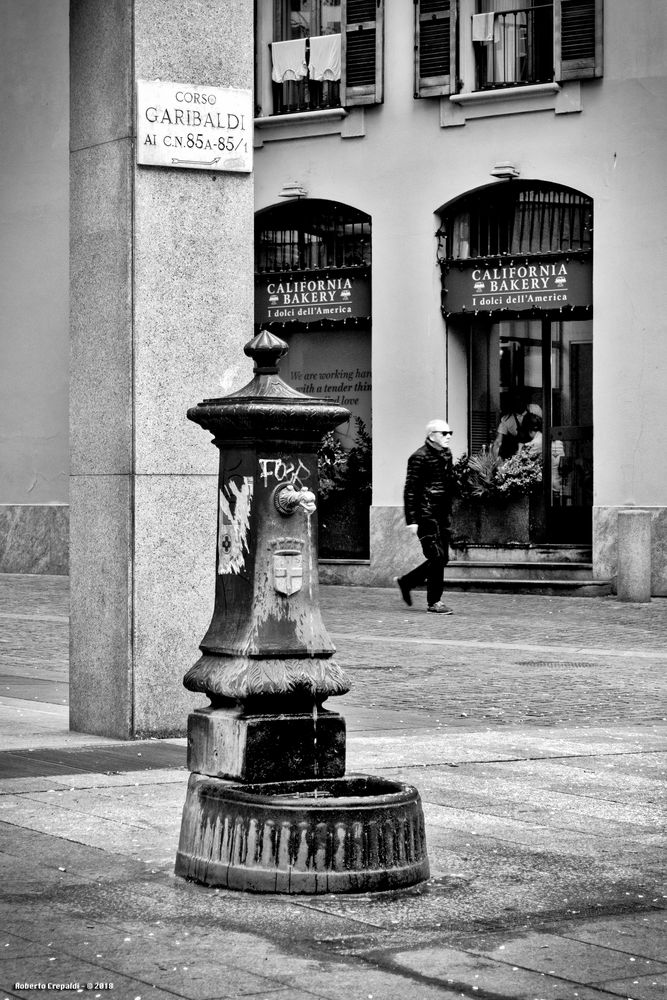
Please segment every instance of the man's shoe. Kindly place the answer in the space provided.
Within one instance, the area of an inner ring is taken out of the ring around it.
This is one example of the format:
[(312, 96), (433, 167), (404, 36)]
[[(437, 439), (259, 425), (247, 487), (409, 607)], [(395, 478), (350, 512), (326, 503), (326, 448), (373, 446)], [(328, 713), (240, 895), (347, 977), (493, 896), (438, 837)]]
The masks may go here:
[(403, 601), (409, 606), (412, 606), (412, 602), (411, 593), (409, 589), (403, 582), (401, 578), (395, 576), (394, 580), (399, 588), (400, 590)]
[(439, 601), (434, 604), (428, 606), (427, 611), (431, 613), (450, 615), (453, 614), (453, 610), (440, 601)]

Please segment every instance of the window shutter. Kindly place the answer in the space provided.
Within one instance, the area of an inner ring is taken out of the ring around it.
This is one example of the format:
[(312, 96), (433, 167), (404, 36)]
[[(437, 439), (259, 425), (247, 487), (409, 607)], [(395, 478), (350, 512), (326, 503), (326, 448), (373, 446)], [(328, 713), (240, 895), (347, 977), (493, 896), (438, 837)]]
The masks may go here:
[(454, 92), (456, 73), (456, 0), (415, 0), (415, 97), (424, 97), (446, 95)]
[(383, 48), (384, 26), (384, 0), (342, 0), (341, 13), (342, 50), (341, 101), (342, 106), (378, 104), (383, 102)]
[(554, 0), (554, 32), (555, 74), (556, 80), (582, 79), (602, 76), (603, 56), (602, 36), (603, 22), (603, 0)]

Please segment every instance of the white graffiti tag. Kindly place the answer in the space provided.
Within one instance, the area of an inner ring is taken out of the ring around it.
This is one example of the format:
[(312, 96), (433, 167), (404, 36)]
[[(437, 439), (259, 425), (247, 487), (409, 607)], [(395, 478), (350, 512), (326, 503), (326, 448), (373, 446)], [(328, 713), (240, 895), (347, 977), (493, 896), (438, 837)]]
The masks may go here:
[(306, 479), (310, 478), (310, 472), (299, 458), (297, 464), (292, 461), (288, 461), (278, 458), (271, 459), (259, 459), (261, 473), (261, 477), (265, 486), (266, 486), (269, 479), (275, 479), (278, 483), (285, 482), (302, 487), (303, 485), (302, 477)]
[(251, 504), (253, 492), (253, 477), (242, 477), (240, 486), (233, 480), (228, 481), (219, 493), (218, 550), (218, 574), (239, 573), (244, 564), (245, 554), (248, 550), (248, 539)]

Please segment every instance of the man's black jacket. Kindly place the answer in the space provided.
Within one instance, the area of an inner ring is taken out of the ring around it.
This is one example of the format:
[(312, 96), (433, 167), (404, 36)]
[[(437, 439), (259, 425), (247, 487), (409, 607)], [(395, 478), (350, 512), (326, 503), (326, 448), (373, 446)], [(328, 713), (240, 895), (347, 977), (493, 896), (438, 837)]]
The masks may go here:
[(450, 449), (437, 450), (427, 442), (409, 457), (404, 494), (405, 517), (407, 524), (417, 524), (434, 517), (438, 520), (449, 517), (451, 511), (454, 483), (452, 456)]

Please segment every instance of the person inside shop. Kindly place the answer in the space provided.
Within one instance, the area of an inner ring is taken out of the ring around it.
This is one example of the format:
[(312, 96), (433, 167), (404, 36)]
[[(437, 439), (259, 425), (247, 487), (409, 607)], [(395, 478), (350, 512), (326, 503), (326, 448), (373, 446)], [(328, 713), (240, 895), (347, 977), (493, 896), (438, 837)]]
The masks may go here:
[(408, 606), (412, 605), (411, 590), (426, 584), (427, 612), (449, 616), (453, 611), (440, 600), (444, 588), (443, 571), (448, 562), (454, 480), (452, 454), (450, 448), (452, 433), (447, 421), (435, 419), (426, 424), (426, 442), (409, 457), (404, 492), (405, 519), (409, 530), (419, 537), (425, 561), (403, 576), (395, 578), (403, 600)]
[(542, 411), (539, 406), (528, 402), (528, 396), (525, 390), (514, 390), (510, 396), (508, 408), (502, 415), (491, 449), (493, 453), (503, 460), (512, 457), (518, 450), (521, 444), (525, 443), (527, 439), (527, 427), (523, 429), (523, 422), (528, 414), (532, 414), (542, 420)]
[(551, 476), (552, 502), (554, 506), (563, 506), (571, 503), (570, 471), (570, 461), (566, 454), (565, 447), (562, 440), (556, 438), (552, 441), (551, 454)]
[[(558, 438), (553, 438), (551, 444), (551, 474), (552, 504), (557, 505), (565, 505), (568, 501), (568, 480), (569, 476), (568, 467), (568, 461), (565, 456), (565, 448), (562, 440)], [(519, 447), (532, 456), (542, 457), (543, 449), (542, 418), (529, 411), (523, 420), (520, 435), (526, 441)]]
[(543, 443), (542, 424), (542, 418), (533, 412), (528, 411), (522, 420), (519, 437), (522, 442), (521, 446), (523, 450), (532, 456), (542, 456)]

